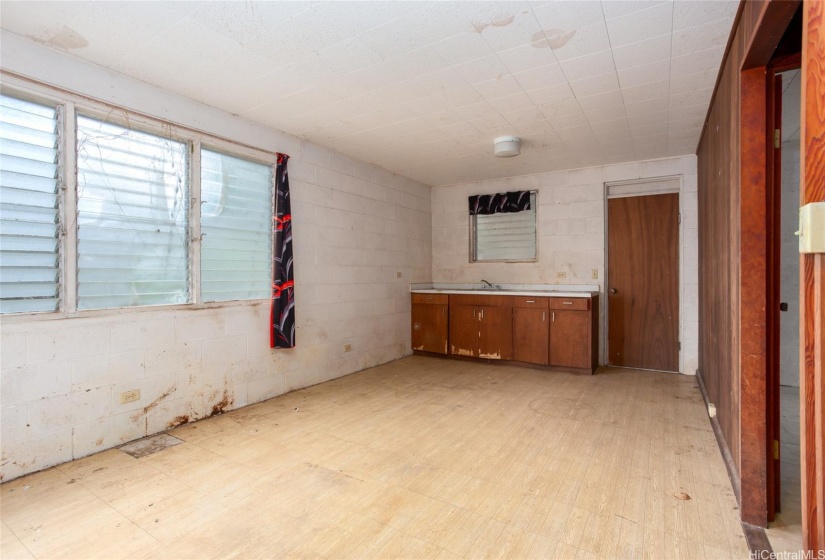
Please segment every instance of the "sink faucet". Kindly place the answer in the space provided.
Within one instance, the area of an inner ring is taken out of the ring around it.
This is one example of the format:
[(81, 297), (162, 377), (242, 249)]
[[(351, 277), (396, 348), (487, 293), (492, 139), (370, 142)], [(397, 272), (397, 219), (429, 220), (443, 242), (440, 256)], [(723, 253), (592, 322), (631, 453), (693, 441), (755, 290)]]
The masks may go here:
[(485, 279), (481, 279), (481, 281), (482, 283), (487, 285), (490, 289), (495, 289), (499, 286), (496, 286), (492, 284), (486, 280)]

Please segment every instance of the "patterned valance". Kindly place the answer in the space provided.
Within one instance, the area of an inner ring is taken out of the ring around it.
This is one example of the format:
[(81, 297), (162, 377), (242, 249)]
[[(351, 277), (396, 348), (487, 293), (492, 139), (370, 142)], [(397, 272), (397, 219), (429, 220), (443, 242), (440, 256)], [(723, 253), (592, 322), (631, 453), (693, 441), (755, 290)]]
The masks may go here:
[(469, 197), (469, 211), (470, 215), (486, 215), (500, 213), (515, 213), (531, 209), (530, 202), (530, 191), (517, 191), (515, 192), (500, 193), (491, 195), (478, 195)]

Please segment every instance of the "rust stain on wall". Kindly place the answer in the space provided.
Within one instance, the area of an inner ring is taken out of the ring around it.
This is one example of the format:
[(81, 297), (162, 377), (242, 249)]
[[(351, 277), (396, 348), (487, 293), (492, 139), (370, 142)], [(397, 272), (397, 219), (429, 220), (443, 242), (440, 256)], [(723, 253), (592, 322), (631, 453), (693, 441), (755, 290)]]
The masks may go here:
[(217, 403), (212, 407), (212, 411), (209, 416), (211, 417), (217, 415), (222, 414), (225, 410), (233, 404), (234, 400), (233, 396), (229, 394), (225, 388), (222, 400)]

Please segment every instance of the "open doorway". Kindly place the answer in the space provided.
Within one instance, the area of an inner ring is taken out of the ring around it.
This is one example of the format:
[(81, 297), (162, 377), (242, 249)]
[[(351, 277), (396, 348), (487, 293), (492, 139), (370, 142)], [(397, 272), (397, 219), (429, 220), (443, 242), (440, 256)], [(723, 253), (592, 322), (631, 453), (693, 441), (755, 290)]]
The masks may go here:
[(778, 336), (779, 395), (778, 393), (780, 447), (779, 452), (779, 507), (774, 520), (769, 523), (767, 535), (775, 552), (785, 551), (794, 552), (802, 549), (800, 460), (800, 377), (799, 326), (800, 322), (799, 301), (800, 273), (798, 243), (796, 235), (800, 202), (800, 142), (801, 78), (799, 68), (779, 73), (781, 97), (780, 158), (778, 200), (780, 207), (778, 228), (779, 238), (778, 278), (780, 307)]

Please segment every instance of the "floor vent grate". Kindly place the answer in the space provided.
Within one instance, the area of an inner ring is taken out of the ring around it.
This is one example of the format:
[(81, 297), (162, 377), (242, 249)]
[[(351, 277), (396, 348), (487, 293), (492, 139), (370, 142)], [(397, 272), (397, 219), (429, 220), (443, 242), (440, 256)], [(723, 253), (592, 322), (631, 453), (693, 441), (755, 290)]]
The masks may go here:
[(120, 447), (119, 449), (124, 452), (135, 458), (140, 458), (151, 455), (164, 449), (181, 444), (184, 441), (167, 434), (160, 434), (131, 442)]

